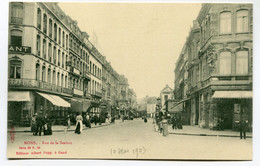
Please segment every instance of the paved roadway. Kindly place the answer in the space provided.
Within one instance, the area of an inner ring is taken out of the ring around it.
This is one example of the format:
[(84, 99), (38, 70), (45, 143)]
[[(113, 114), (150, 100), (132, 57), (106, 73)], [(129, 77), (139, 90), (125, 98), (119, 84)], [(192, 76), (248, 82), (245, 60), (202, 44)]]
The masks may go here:
[[(126, 121), (107, 126), (85, 130), (79, 135), (72, 132), (55, 132), (50, 136), (34, 136), (30, 133), (16, 133), (13, 135), (14, 141), (12, 144), (10, 132), (8, 135), (8, 156), (28, 158), (42, 158), (46, 157), (51, 158), (102, 158), (114, 158), (121, 159), (125, 158), (130, 159), (168, 159), (209, 160), (248, 160), (252, 159), (252, 139), (242, 140), (236, 137), (211, 137), (199, 136), (169, 135), (165, 138), (159, 133), (155, 132), (153, 128), (152, 119), (148, 120), (148, 123), (144, 123), (141, 119), (136, 119), (132, 121)], [(28, 149), (28, 145), (30, 147), (35, 149)]]

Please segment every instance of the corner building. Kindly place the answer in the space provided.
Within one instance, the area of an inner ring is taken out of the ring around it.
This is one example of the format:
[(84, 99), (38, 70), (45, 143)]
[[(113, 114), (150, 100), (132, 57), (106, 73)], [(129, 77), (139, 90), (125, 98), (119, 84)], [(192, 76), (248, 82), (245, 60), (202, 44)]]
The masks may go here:
[(231, 129), (235, 130), (238, 128), (236, 121), (243, 119), (249, 121), (249, 128), (252, 128), (252, 99), (253, 95), (252, 91), (253, 55), (253, 31), (252, 29), (253, 25), (252, 4), (203, 4), (200, 12), (197, 18), (194, 22), (193, 28), (190, 33), (185, 44), (187, 51), (188, 58), (184, 68), (188, 72), (188, 76), (186, 80), (188, 87), (185, 91), (188, 99), (185, 104), (187, 108), (190, 108), (190, 121), (191, 125), (198, 125), (204, 128), (219, 129), (220, 122), (223, 129)]
[[(102, 55), (89, 40), (89, 35), (85, 32), (81, 31), (77, 24), (77, 22), (64, 13), (57, 3), (29, 2), (10, 2), (9, 27), (8, 64), (8, 125), (29, 126), (31, 116), (36, 113), (43, 116), (47, 114), (55, 124), (63, 124), (65, 116), (70, 114), (73, 120), (77, 112), (85, 114), (87, 112), (91, 114), (100, 114), (100, 106), (102, 102), (102, 67), (103, 69)], [(120, 88), (118, 82), (114, 88), (115, 93), (113, 101), (118, 100)]]

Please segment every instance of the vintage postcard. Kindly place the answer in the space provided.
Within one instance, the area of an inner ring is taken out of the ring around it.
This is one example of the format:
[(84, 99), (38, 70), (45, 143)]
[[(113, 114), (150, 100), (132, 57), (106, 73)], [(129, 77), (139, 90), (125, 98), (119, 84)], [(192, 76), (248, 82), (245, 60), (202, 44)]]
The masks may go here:
[(141, 3), (45, 2), (9, 2), (8, 43), (8, 104), (7, 157), (11, 159), (28, 158), (103, 159), (194, 160), (252, 160), (253, 96), (252, 84), (253, 76), (253, 3)]

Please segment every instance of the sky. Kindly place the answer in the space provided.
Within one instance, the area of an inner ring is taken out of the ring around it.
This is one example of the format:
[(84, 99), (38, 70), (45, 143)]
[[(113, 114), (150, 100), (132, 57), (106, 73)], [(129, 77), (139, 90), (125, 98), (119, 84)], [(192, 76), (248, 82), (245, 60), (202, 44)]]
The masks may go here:
[(107, 60), (111, 62), (112, 67), (120, 74), (124, 74), (128, 79), (130, 87), (136, 92), (138, 98), (142, 98), (146, 96), (159, 96), (161, 91), (167, 84), (174, 89), (174, 72), (175, 64), (177, 60), (191, 28), (193, 20), (195, 20), (201, 8), (201, 4), (179, 3), (63, 3), (59, 2), (59, 6), (63, 9), (65, 13), (78, 22), (78, 25), (82, 31), (86, 31), (89, 35), (90, 39)]

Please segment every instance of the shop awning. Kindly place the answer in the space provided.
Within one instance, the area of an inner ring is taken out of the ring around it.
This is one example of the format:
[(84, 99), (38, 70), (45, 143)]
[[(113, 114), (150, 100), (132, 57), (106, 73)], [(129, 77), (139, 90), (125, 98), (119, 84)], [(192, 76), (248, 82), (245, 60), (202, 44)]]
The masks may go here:
[(9, 91), (8, 94), (8, 101), (16, 101), (18, 102), (29, 101), (31, 100), (30, 96), (29, 91)]
[(44, 93), (37, 92), (37, 93), (49, 101), (54, 105), (64, 107), (69, 107), (71, 106), (70, 103), (66, 102), (65, 100), (58, 96)]
[(252, 98), (253, 96), (253, 92), (251, 91), (215, 91), (214, 96), (213, 94), (212, 98)]
[(183, 102), (182, 102), (178, 104), (173, 106), (171, 105), (168, 106), (168, 112), (173, 113), (178, 113), (182, 111), (183, 109)]

